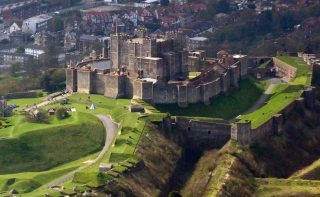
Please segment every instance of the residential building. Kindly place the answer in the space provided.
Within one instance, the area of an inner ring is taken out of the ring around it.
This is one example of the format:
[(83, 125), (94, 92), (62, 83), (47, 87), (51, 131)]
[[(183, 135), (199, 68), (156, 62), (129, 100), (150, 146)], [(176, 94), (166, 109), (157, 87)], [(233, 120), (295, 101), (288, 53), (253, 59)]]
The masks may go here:
[(48, 29), (49, 22), (51, 21), (53, 17), (48, 15), (47, 15), (44, 14), (29, 18), (23, 21), (22, 28), (22, 32), (27, 33), (35, 34), (35, 33), (43, 31)]
[(45, 52), (43, 48), (43, 47), (36, 45), (30, 45), (26, 47), (25, 48), (25, 53), (26, 55), (30, 55), (33, 56), (34, 59), (39, 60), (41, 58), (41, 54), (42, 56)]
[(208, 38), (204, 37), (191, 37), (193, 38), (188, 38), (186, 39), (187, 49), (190, 50), (195, 50), (208, 45)]

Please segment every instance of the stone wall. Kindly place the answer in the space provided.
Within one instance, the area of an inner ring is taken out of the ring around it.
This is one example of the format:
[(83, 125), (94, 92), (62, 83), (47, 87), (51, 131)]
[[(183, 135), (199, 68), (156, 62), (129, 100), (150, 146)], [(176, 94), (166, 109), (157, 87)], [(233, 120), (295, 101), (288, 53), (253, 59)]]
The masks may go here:
[(38, 93), (34, 91), (28, 91), (26, 92), (19, 92), (9, 93), (4, 97), (7, 99), (11, 99), (26, 98), (34, 98), (38, 97)]
[(76, 92), (77, 90), (77, 70), (73, 68), (67, 68), (66, 71), (66, 90), (70, 92)]
[(106, 82), (106, 75), (99, 73), (92, 73), (93, 77), (92, 78), (92, 93), (97, 94), (101, 94), (103, 95), (105, 91), (106, 84), (105, 80)]
[(81, 69), (77, 70), (77, 92), (82, 93), (90, 94), (92, 89), (91, 85), (92, 73), (91, 71), (83, 70), (79, 70)]
[(274, 65), (275, 66), (277, 70), (277, 74), (281, 77), (285, 78), (289, 81), (290, 80), (296, 76), (297, 69), (294, 67), (284, 62), (279, 59), (274, 57), (273, 59)]
[(196, 148), (216, 148), (221, 147), (230, 139), (231, 129), (231, 125), (229, 122), (220, 120), (196, 120), (185, 117), (176, 117), (175, 121), (175, 125), (177, 128), (186, 132), (188, 143), (188, 145), (193, 146)]
[(272, 115), (274, 116), (257, 128), (253, 129), (251, 127), (251, 122), (249, 121), (242, 123), (239, 122), (234, 125), (232, 130), (231, 139), (238, 141), (244, 145), (250, 145), (256, 143), (265, 139), (269, 135), (279, 134), (282, 133), (282, 128), (289, 115), (295, 110), (301, 110), (308, 109), (313, 110), (315, 105), (316, 99), (316, 89), (313, 87), (307, 87), (302, 94), (302, 97), (300, 97), (280, 111), (278, 114)]
[(106, 77), (106, 85), (104, 94), (106, 97), (113, 98), (121, 98), (126, 97), (126, 76), (108, 75)]

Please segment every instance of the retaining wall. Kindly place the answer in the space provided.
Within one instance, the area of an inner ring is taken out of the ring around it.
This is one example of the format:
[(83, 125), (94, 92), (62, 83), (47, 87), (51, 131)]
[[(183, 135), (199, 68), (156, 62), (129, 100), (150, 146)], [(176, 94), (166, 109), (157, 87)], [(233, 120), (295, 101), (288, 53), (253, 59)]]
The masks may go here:
[(286, 121), (288, 116), (295, 110), (302, 110), (306, 109), (313, 110), (315, 105), (316, 99), (316, 89), (313, 87), (307, 87), (302, 94), (302, 97), (298, 98), (293, 102), (280, 111), (278, 114), (272, 115), (274, 116), (257, 128), (253, 129), (251, 127), (251, 122), (249, 121), (245, 123), (235, 123), (232, 132), (231, 139), (238, 141), (243, 145), (250, 145), (256, 143), (265, 139), (269, 135), (278, 134), (282, 133), (283, 126)]

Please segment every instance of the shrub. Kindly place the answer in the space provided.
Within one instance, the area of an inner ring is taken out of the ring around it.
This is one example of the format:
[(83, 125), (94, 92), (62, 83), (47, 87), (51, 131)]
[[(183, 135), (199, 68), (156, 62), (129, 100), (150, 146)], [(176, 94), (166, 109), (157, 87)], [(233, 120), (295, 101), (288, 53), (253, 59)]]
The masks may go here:
[(35, 123), (49, 123), (50, 121), (49, 122), (49, 117), (46, 111), (41, 109), (38, 109), (26, 114), (26, 117), (27, 121)]
[(59, 107), (56, 111), (56, 116), (58, 120), (61, 120), (67, 118), (69, 115), (66, 109), (62, 107), (60, 109)]

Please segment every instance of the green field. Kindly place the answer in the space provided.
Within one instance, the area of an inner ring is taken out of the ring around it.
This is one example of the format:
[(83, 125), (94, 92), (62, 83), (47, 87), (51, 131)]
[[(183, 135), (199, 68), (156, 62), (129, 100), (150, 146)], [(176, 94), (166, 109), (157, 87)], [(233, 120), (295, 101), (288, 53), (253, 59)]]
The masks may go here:
[(157, 105), (156, 109), (164, 113), (168, 112), (172, 115), (182, 116), (199, 117), (220, 118), (224, 119), (229, 120), (248, 110), (260, 97), (264, 91), (267, 84), (267, 81), (259, 81), (251, 78), (244, 80), (240, 81), (240, 86), (238, 90), (235, 90), (228, 95), (224, 96), (219, 96), (216, 98), (214, 98), (210, 105), (198, 104), (190, 104), (188, 108), (179, 108), (176, 104), (164, 105)]
[(290, 104), (296, 99), (300, 97), (305, 87), (311, 84), (311, 78), (310, 67), (306, 64), (302, 62), (302, 59), (294, 57), (281, 56), (278, 58), (297, 68), (297, 74), (295, 78), (287, 84), (280, 84), (274, 89), (272, 94), (270, 98), (268, 99), (267, 104), (264, 105), (257, 110), (249, 114), (243, 115), (239, 118), (241, 122), (248, 120), (250, 120), (252, 124), (252, 128), (256, 128), (263, 124), (267, 121), (275, 114), (279, 112)]

